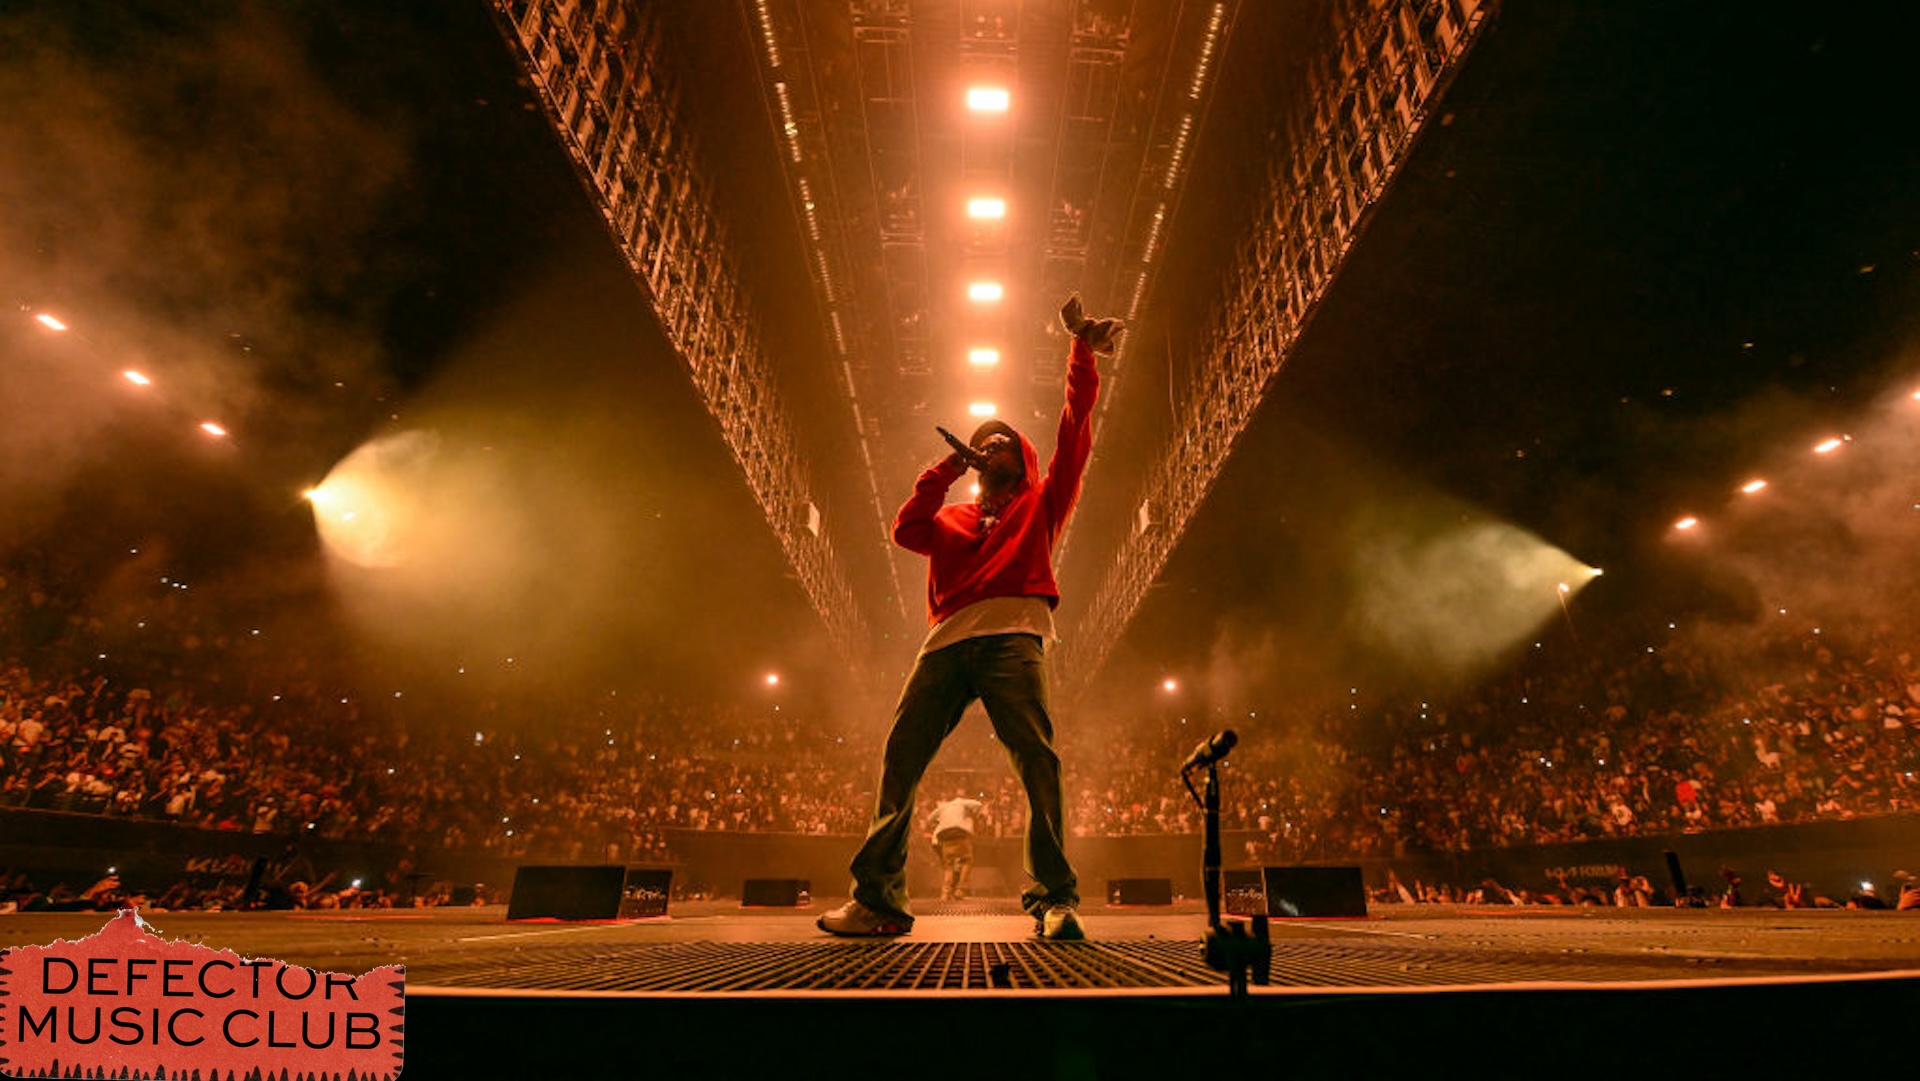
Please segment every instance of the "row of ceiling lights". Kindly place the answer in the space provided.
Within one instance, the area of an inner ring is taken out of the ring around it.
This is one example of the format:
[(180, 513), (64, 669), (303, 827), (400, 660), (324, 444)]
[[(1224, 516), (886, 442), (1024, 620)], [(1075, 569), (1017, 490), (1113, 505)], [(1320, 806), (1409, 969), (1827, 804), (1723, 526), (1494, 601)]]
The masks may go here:
[[(972, 114), (985, 118), (1006, 114), (1010, 108), (1010, 92), (1001, 86), (975, 86), (968, 89), (965, 95), (966, 108)], [(968, 197), (966, 204), (966, 215), (973, 221), (985, 223), (1003, 221), (1007, 212), (1006, 199), (996, 196), (982, 195)], [(1001, 282), (993, 280), (972, 280), (967, 285), (968, 300), (977, 304), (997, 303), (1004, 298), (1004, 288)], [(972, 369), (980, 371), (997, 367), (1001, 354), (999, 348), (989, 345), (976, 345), (968, 350), (967, 360)], [(998, 412), (997, 404), (988, 400), (974, 400), (968, 405), (969, 416), (981, 418), (994, 417)]]
[[(71, 330), (67, 322), (52, 313), (40, 312), (33, 316), (34, 321), (50, 333), (64, 334)], [(209, 419), (198, 422), (197, 427), (206, 436), (217, 438), (227, 438), (230, 434), (224, 425), (214, 420)], [(129, 368), (120, 373), (122, 379), (135, 386), (144, 388), (153, 386), (153, 379), (140, 370)]]
[[(1831, 455), (1854, 441), (1850, 434), (1825, 438), (1810, 449), (1813, 454), (1824, 456)], [(1770, 485), (1766, 479), (1756, 477), (1741, 485), (1738, 490), (1742, 495), (1753, 496), (1768, 489)], [(1677, 532), (1690, 532), (1699, 528), (1703, 522), (1697, 515), (1687, 514), (1675, 521), (1672, 527)], [(1916, 390), (1909, 396), (1916, 401), (1920, 401), (1920, 390)], [(1915, 503), (1915, 509), (1920, 509), (1920, 503)]]

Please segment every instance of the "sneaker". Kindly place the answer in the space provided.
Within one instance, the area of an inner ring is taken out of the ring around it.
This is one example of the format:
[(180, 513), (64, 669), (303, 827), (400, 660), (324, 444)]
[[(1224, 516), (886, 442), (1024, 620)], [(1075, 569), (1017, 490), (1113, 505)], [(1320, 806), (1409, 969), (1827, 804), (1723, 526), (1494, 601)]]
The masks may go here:
[(845, 904), (822, 915), (815, 921), (821, 930), (834, 935), (850, 937), (892, 937), (909, 933), (913, 922), (911, 917), (877, 912), (854, 899)]
[(1044, 910), (1038, 921), (1038, 932), (1042, 938), (1059, 941), (1073, 941), (1085, 939), (1085, 931), (1074, 907), (1067, 904), (1052, 904)]

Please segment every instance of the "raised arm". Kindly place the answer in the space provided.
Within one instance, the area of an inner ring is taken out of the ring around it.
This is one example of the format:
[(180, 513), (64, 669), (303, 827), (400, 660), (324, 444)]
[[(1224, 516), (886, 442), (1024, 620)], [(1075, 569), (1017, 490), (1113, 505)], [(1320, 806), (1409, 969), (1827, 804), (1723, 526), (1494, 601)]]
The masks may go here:
[(1054, 540), (1075, 506), (1092, 447), (1092, 419), (1100, 383), (1095, 353), (1115, 351), (1126, 324), (1120, 319), (1094, 319), (1086, 317), (1077, 293), (1060, 309), (1062, 323), (1072, 337), (1066, 380), (1066, 392), (1053, 454), (1043, 483)]
[(1092, 448), (1092, 420), (1099, 387), (1099, 376), (1092, 347), (1077, 337), (1073, 342), (1067, 371), (1065, 400), (1060, 417), (1054, 450), (1046, 470), (1045, 493), (1051, 518), (1056, 530), (1064, 525), (1076, 501)]

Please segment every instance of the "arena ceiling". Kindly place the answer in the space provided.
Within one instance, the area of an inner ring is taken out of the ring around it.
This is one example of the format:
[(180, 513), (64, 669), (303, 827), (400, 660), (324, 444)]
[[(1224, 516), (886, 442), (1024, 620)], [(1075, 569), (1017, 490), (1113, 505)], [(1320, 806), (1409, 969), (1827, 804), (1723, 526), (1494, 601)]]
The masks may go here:
[[(1914, 152), (1885, 138), (1873, 85), (1894, 67), (1872, 40), (1872, 19), (1837, 13), (1817, 24), (1763, 13), (1598, 3), (1546, 11), (1467, 3), (945, 2), (745, 0), (666, 30), (684, 46), (683, 96), (710, 143), (765, 140), (760, 150), (730, 150), (717, 183), (740, 205), (786, 205), (794, 252), (771, 290), (792, 292), (805, 272), (824, 345), (784, 350), (778, 376), (803, 390), (805, 441), (862, 468), (830, 502), (837, 545), (877, 626), (917, 617), (918, 564), (886, 549), (885, 524), (916, 470), (940, 452), (932, 427), (965, 428), (985, 405), (1040, 437), (1057, 411), (1062, 343), (1050, 312), (1069, 290), (1134, 325), (1127, 347), (1107, 371), (1098, 456), (1063, 561), (1065, 637), (1089, 675), (1130, 628), (1131, 663), (1171, 673), (1277, 668), (1275, 638), (1394, 653), (1417, 670), (1464, 623), (1501, 623), (1496, 595), (1524, 560), (1552, 553), (1527, 590), (1563, 600), (1602, 567), (1617, 573), (1605, 592), (1660, 596), (1669, 616), (1739, 617), (1768, 602), (1760, 585), (1671, 548), (1671, 525), (1791, 455), (1793, 446), (1897, 388), (1910, 325), (1897, 311), (1913, 286)], [(1555, 613), (1549, 602), (1474, 647), (1476, 667), (1512, 650)], [(1359, 193), (1345, 209), (1310, 181), (1329, 159)], [(750, 68), (757, 96), (720, 92), (709, 73)], [(1410, 72), (1424, 49), (1434, 73), (1423, 99)], [(1330, 253), (1323, 275), (1307, 266), (1307, 247)], [(980, 281), (1004, 290), (984, 304), (968, 292)], [(1262, 250), (1265, 222), (1283, 239)]]
[[(1896, 4), (1820, 9), (1621, 2), (1489, 5), (1477, 37), (1302, 321), (1272, 291), (1242, 300), (1250, 238), (1277, 214), (1269, 180), (1290, 149), (1289, 93), (1314, 63), (1330, 3), (1041, 2), (741, 3), (643, 4), (665, 31), (698, 161), (809, 484), (786, 520), (829, 541), (887, 682), (919, 633), (919, 569), (886, 549), (883, 521), (977, 399), (1047, 440), (1062, 348), (1051, 313), (1067, 289), (1134, 324), (1105, 386), (1096, 461), (1060, 564), (1067, 654), (1101, 618), (1124, 629), (1098, 682), (1123, 694), (1174, 677), (1218, 700), (1386, 677), (1419, 684), (1436, 640), (1481, 622), (1472, 539), (1511, 537), (1608, 572), (1540, 633), (1632, 619), (1750, 623), (1784, 597), (1901, 599), (1911, 497), (1897, 437), (1914, 380), (1920, 156), (1906, 123)], [(434, 664), (451, 672), (591, 647), (594, 678), (742, 680), (825, 662), (818, 606), (730, 440), (621, 247), (504, 23), (530, 6), (447, 1), (394, 12), (384, 5), (26, 4), (0, 20), (14, 63), (4, 81), (9, 323), (4, 548), (15, 575), (86, 581), (85, 614), (204, 596), (274, 635), (326, 622), (340, 576), (317, 569), (313, 519), (295, 494), (359, 448), (409, 430), (436, 432), (438, 455), (481, 476), (452, 535), (489, 559), (439, 560), (450, 601), (414, 593), (380, 617), (433, 608)], [(1199, 434), (1209, 475), (1124, 619), (1091, 612), (1124, 547), (1176, 517), (1154, 478)], [(1218, 342), (1288, 324), (1257, 382), (1217, 378)], [(1007, 114), (969, 114), (963, 85), (981, 71), (1009, 83)], [(1194, 412), (1252, 392), (1231, 439), (1195, 429)], [(1849, 436), (1846, 483), (1806, 452), (1832, 432)], [(997, 308), (967, 302), (964, 284), (993, 268), (1005, 279)], [(159, 388), (133, 401), (118, 373), (137, 360)], [(1004, 198), (1004, 219), (967, 219), (971, 197)], [(195, 425), (217, 415), (232, 435), (215, 451)], [(59, 311), (75, 331), (60, 338), (29, 317)], [(782, 85), (807, 167), (794, 169)], [(1765, 518), (1741, 486), (1768, 477)]]

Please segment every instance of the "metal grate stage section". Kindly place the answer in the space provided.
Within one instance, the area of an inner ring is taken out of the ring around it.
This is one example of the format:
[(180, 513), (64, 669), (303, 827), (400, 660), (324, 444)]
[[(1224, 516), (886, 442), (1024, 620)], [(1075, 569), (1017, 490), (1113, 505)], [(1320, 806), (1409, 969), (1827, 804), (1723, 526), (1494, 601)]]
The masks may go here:
[(1164, 944), (1164, 949), (1138, 949), (1142, 944), (979, 942), (921, 943), (824, 941), (815, 943), (694, 943), (647, 945), (595, 950), (557, 950), (543, 959), (519, 958), (510, 968), (492, 964), (470, 964), (457, 971), (433, 971), (421, 982), (442, 987), (658, 992), (941, 991), (1000, 989), (1048, 990), (1138, 987), (1194, 987), (1218, 983), (1218, 976), (1204, 967), (1195, 944)]
[(942, 900), (916, 901), (914, 907), (917, 917), (1018, 917), (1027, 915), (1018, 900), (1007, 898), (967, 898), (959, 900)]
[[(1226, 976), (1205, 966), (1197, 940), (1105, 942), (865, 942), (633, 944), (614, 947), (562, 947), (504, 962), (474, 960), (451, 965), (429, 964), (409, 971), (421, 988), (478, 988), (555, 991), (682, 993), (902, 992), (1150, 990), (1178, 993), (1224, 986)], [(1885, 965), (1769, 958), (1687, 958), (1631, 952), (1615, 953), (1429, 949), (1342, 944), (1276, 944), (1271, 984), (1291, 988), (1385, 987), (1406, 988), (1535, 982), (1577, 984), (1821, 975), (1884, 971)]]

